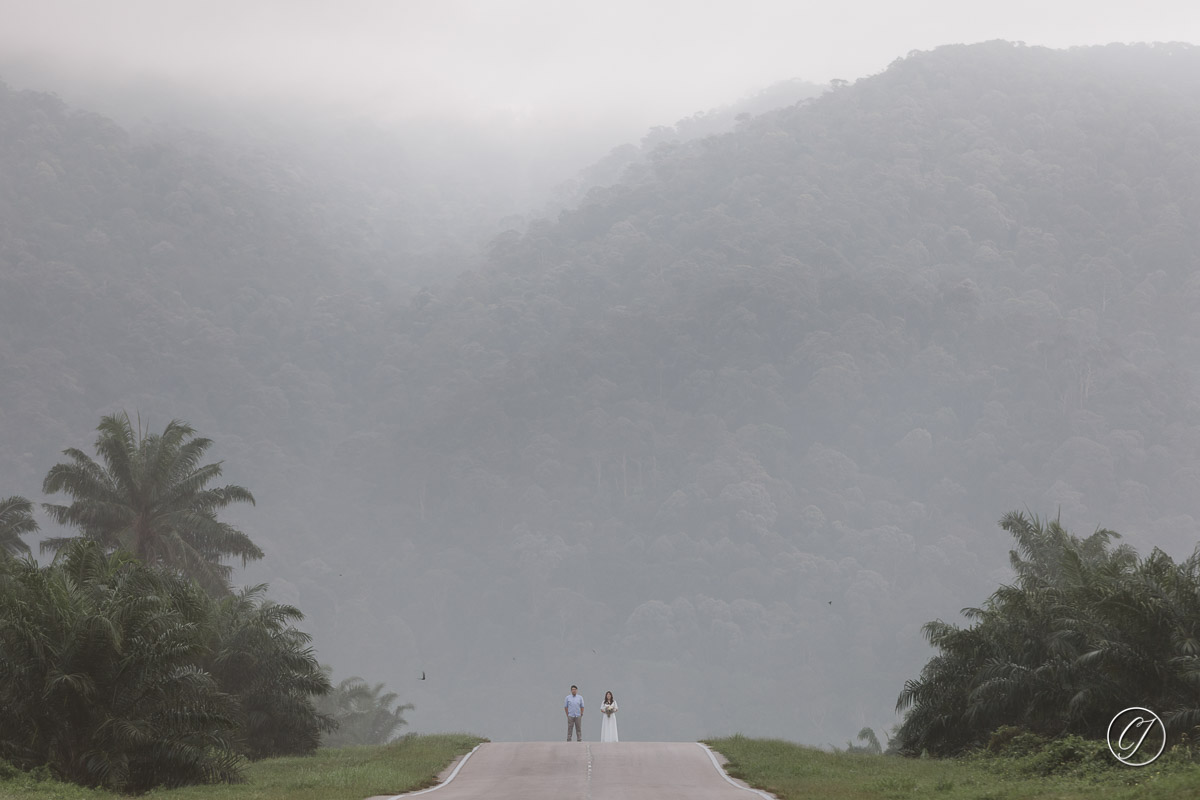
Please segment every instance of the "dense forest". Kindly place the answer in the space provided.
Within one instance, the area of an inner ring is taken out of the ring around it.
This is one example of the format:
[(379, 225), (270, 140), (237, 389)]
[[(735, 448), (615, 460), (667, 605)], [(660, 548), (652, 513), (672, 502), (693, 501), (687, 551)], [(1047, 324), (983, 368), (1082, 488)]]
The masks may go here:
[(256, 507), (230, 509), (229, 518), (264, 550), (244, 580), (270, 582), (272, 597), (303, 608), (322, 663), (387, 682), (419, 730), (459, 729), (465, 720), (491, 739), (558, 739), (560, 695), (574, 682), (592, 702), (611, 688), (622, 703), (622, 737), (661, 741), (740, 731), (814, 743), (841, 742), (866, 724), (890, 728), (897, 694), (930, 656), (921, 625), (955, 618), (1011, 579), (1000, 515), (1019, 508), (1061, 519), (1071, 530), (1118, 529), (1135, 548), (1187, 558), (1197, 542), (1200, 411), (1196, 401), (1200, 228), (1200, 49), (1184, 45), (1113, 46), (1059, 51), (994, 42), (911, 54), (877, 75), (735, 122), (715, 136), (666, 136), (612, 157), (611, 184), (571, 193), (572, 207), (494, 237), (483, 255), (442, 263), (443, 279), (417, 286), (405, 261), (429, 255), (400, 236), (369, 243), (339, 223), (357, 212), (328, 202), (383, 191), (398, 173), (382, 169), (358, 195), (325, 191), (319, 177), (290, 169), (285, 157), (167, 131), (145, 138), (42, 93), (0, 89), (0, 494), (32, 498), (62, 450), (90, 440), (95, 419), (124, 407), (154, 422), (183, 417), (209, 436), (231, 482), (253, 486)]

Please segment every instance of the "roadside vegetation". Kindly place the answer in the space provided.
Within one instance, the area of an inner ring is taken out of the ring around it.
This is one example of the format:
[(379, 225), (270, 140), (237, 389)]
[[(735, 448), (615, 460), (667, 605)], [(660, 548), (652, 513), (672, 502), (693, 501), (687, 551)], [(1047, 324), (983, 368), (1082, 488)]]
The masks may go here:
[[(264, 759), (250, 764), (243, 770), (244, 784), (156, 789), (142, 796), (159, 800), (356, 800), (378, 795), (393, 795), (434, 785), (437, 776), (457, 758), (485, 740), (468, 734), (408, 735), (386, 745), (334, 748), (322, 748), (311, 755)], [(127, 795), (60, 782), (50, 777), (45, 769), (28, 773), (0, 765), (0, 800), (116, 800)]]
[[(245, 534), (218, 518), (217, 512), (234, 502), (255, 502), (245, 487), (211, 485), (221, 474), (221, 463), (201, 464), (211, 440), (196, 437), (188, 425), (173, 420), (160, 435), (134, 425), (126, 413), (103, 418), (95, 445), (99, 461), (74, 448), (63, 451), (68, 460), (50, 469), (43, 486), (45, 494), (67, 493), (70, 504), (42, 504), (51, 519), (77, 529), (77, 534), (42, 539), (42, 551), (54, 553), (47, 566), (34, 561), (22, 537), (39, 529), (29, 500), (14, 496), (0, 501), (0, 776), (7, 792), (52, 790), (48, 796), (76, 796), (57, 782), (138, 795), (159, 787), (243, 783), (249, 776), (247, 764), (274, 757), (313, 755), (322, 744), (385, 744), (405, 723), (395, 694), (352, 677), (335, 687), (310, 646), (311, 636), (295, 627), (304, 617), (298, 608), (269, 600), (265, 584), (233, 591), (227, 558), (258, 559), (263, 553)], [(353, 765), (365, 757), (342, 754), (287, 768), (298, 777), (334, 758)], [(418, 764), (442, 758), (437, 749)], [(421, 747), (410, 744), (404, 753), (420, 753)]]
[(1200, 763), (1194, 750), (1178, 745), (1148, 767), (1131, 769), (1113, 760), (1104, 742), (1073, 737), (1050, 741), (1027, 733), (1009, 740), (995, 751), (985, 749), (959, 758), (907, 758), (895, 755), (872, 755), (859, 752), (827, 752), (780, 740), (756, 739), (739, 736), (706, 740), (707, 744), (730, 760), (725, 769), (734, 776), (783, 800), (895, 800), (899, 798), (937, 798), (947, 800), (1170, 800), (1195, 797), (1200, 781)]
[(322, 746), (332, 748), (362, 745), (381, 744), (392, 740), (400, 729), (407, 724), (402, 714), (413, 708), (412, 704), (397, 705), (398, 697), (397, 693), (384, 691), (384, 684), (368, 685), (361, 677), (351, 676), (338, 683), (331, 692), (316, 699), (316, 710), (335, 721), (336, 727), (322, 736)]
[(903, 754), (957, 755), (989, 744), (998, 728), (1010, 726), (1050, 738), (1073, 735), (1102, 740), (1116, 712), (1133, 705), (1155, 710), (1165, 724), (1168, 746), (1196, 736), (1200, 720), (1200, 548), (1179, 564), (1157, 548), (1142, 558), (1128, 545), (1115, 546), (1118, 533), (1102, 529), (1082, 538), (1069, 533), (1057, 520), (1046, 522), (1013, 511), (999, 522), (1016, 540), (1009, 557), (1017, 580), (996, 590), (981, 607), (962, 611), (972, 624), (965, 628), (938, 620), (925, 625), (925, 635), (939, 652), (900, 693), (897, 709), (907, 711), (893, 744)]
[[(980, 608), (963, 609), (971, 625), (965, 628), (939, 620), (926, 624), (925, 635), (939, 652), (902, 691), (896, 708), (907, 713), (884, 749), (872, 729), (864, 728), (846, 751), (829, 753), (783, 741), (731, 737), (707, 742), (729, 759), (729, 773), (782, 798), (877, 798), (936, 797), (967, 800), (1169, 798), (1195, 797), (1200, 777), (1200, 550), (1178, 564), (1158, 548), (1142, 558), (1130, 547), (1115, 544), (1120, 534), (1103, 528), (1084, 538), (1071, 534), (1059, 522), (1012, 511), (999, 522), (1016, 542), (1010, 557), (1016, 580), (997, 589)], [(1115, 713), (1135, 704), (1158, 712), (1166, 727), (1165, 754), (1146, 767), (1129, 767), (1115, 760), (1104, 738)]]

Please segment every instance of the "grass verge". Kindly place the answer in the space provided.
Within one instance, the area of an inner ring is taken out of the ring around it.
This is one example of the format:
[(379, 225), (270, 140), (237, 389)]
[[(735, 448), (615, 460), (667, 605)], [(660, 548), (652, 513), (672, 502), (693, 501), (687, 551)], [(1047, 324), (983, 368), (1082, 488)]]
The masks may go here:
[[(467, 734), (439, 734), (435, 735), (410, 735), (388, 745), (317, 750), (312, 756), (269, 759), (249, 764), (245, 770), (246, 783), (234, 785), (212, 785), (155, 790), (140, 797), (158, 800), (361, 800), (374, 795), (391, 795), (416, 790), (433, 784), (437, 775), (457, 757), (469, 751), (485, 739)], [(93, 790), (46, 779), (34, 774), (20, 773), (0, 781), (0, 800), (127, 800), (128, 796)]]
[(911, 758), (843, 753), (831, 753), (779, 740), (750, 739), (739, 735), (704, 742), (728, 759), (727, 772), (783, 800), (897, 800), (901, 798), (933, 798), (940, 800), (1171, 800), (1200, 797), (1200, 767), (1187, 753), (1168, 753), (1148, 767), (1130, 768), (1087, 752), (1075, 760), (1049, 763), (1044, 752), (1021, 757), (975, 756), (959, 759)]

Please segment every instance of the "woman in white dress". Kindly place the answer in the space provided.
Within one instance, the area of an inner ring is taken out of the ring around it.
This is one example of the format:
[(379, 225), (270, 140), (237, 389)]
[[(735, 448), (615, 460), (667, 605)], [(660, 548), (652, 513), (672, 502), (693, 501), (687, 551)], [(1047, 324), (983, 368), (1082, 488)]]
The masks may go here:
[(601, 742), (619, 742), (616, 718), (618, 707), (611, 691), (606, 692), (604, 701), (600, 709), (603, 715), (601, 724), (600, 739)]

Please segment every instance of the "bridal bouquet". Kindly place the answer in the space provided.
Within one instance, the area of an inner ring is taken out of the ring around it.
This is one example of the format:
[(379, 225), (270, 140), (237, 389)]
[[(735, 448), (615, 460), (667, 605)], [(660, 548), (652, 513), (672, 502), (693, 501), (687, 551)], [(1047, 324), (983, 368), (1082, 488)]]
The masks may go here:
[(602, 704), (601, 709), (602, 712), (608, 715), (615, 713), (618, 709), (617, 705), (615, 702), (611, 704)]

